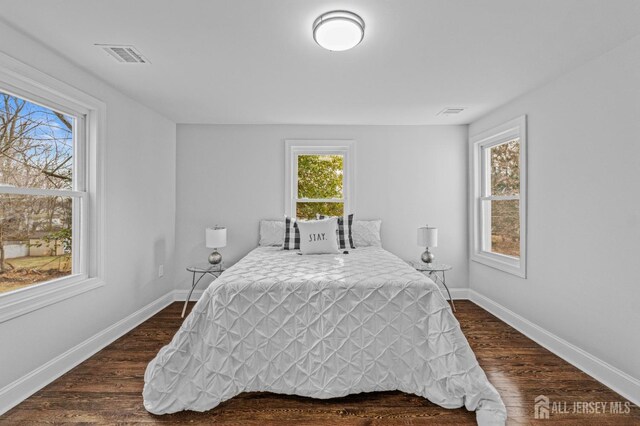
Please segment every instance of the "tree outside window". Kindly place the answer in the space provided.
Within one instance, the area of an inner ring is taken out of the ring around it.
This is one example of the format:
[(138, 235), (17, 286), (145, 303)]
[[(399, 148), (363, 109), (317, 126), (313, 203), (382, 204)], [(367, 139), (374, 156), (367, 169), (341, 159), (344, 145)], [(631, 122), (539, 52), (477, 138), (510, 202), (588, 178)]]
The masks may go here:
[(526, 147), (527, 143), (526, 124), (526, 116), (522, 116), (470, 137), (471, 149), (471, 173), (470, 234), (470, 259), (526, 279), (526, 211), (527, 200), (526, 193)]
[[(519, 199), (491, 200), (491, 252), (517, 257), (520, 255), (520, 222)], [(490, 148), (490, 175), (491, 195), (500, 196), (519, 196), (520, 188), (520, 144), (517, 139)]]
[[(72, 217), (74, 197), (65, 195), (57, 195), (55, 191), (73, 191), (74, 122), (75, 118), (0, 91), (0, 293), (16, 289), (72, 274)], [(29, 190), (39, 190), (38, 195)]]
[(297, 190), (296, 215), (298, 219), (315, 219), (317, 214), (332, 216), (342, 216), (344, 212), (344, 193), (343, 189), (344, 181), (344, 157), (340, 155), (298, 155), (297, 160)]

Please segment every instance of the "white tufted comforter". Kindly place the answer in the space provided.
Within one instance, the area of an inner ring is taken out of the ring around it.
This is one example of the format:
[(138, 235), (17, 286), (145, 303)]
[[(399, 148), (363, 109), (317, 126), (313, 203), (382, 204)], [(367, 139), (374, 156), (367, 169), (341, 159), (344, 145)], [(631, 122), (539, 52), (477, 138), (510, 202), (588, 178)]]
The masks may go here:
[(265, 391), (321, 398), (328, 398), (363, 392), (397, 390), (420, 395), (445, 408), (465, 407), (474, 411), (479, 425), (504, 424), (506, 411), (499, 395), (486, 378), (447, 303), (434, 283), (387, 251), (374, 247), (359, 248), (340, 255), (299, 255), (295, 252), (272, 247), (262, 247), (254, 250), (223, 274), (209, 286), (170, 343), (150, 362), (145, 373), (144, 406), (150, 413), (161, 414), (187, 410), (205, 411), (244, 391)]

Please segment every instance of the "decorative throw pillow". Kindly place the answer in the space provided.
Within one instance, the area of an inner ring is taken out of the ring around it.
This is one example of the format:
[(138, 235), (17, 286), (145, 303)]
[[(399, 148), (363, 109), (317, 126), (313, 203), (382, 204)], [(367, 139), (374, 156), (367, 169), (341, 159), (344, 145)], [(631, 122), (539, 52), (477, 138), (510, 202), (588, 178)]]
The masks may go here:
[[(356, 247), (353, 240), (352, 228), (353, 222), (354, 214), (347, 215), (347, 225), (345, 231), (345, 224), (344, 217), (340, 216), (338, 218), (338, 241), (340, 249), (347, 249), (347, 239), (348, 237), (349, 248), (355, 249)], [(327, 217), (318, 213), (317, 218), (320, 219), (324, 219)]]
[(300, 249), (300, 235), (298, 227), (296, 220), (285, 216), (285, 220), (284, 241), (283, 248), (286, 250), (293, 250)]
[(280, 221), (274, 220), (260, 220), (259, 233), (260, 237), (259, 242), (259, 246), (283, 246), (284, 240), (284, 236), (285, 222), (281, 220)]
[(320, 220), (302, 221), (297, 223), (300, 237), (300, 249), (302, 254), (335, 254), (340, 253), (336, 237), (337, 227), (337, 218), (333, 217), (328, 219)]
[(368, 221), (355, 220), (353, 227), (353, 236), (356, 247), (362, 247), (371, 246), (382, 247), (380, 234), (381, 220), (366, 220)]

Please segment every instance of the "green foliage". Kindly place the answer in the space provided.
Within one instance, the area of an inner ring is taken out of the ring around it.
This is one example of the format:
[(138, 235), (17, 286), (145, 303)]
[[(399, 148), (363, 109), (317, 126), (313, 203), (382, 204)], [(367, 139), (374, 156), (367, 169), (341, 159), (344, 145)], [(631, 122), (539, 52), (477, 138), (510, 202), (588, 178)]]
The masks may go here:
[[(299, 155), (298, 160), (298, 198), (315, 199), (343, 199), (343, 155)], [(338, 216), (343, 214), (343, 203), (329, 202), (298, 202), (296, 216), (301, 219), (315, 219), (317, 213), (329, 216)]]
[(298, 198), (322, 199), (331, 198), (343, 198), (343, 156), (339, 155), (302, 155), (298, 157)]
[(323, 203), (319, 202), (307, 203), (302, 202), (297, 204), (297, 210), (296, 215), (298, 219), (316, 219), (318, 213), (319, 214), (327, 216), (342, 216), (344, 213), (343, 203)]

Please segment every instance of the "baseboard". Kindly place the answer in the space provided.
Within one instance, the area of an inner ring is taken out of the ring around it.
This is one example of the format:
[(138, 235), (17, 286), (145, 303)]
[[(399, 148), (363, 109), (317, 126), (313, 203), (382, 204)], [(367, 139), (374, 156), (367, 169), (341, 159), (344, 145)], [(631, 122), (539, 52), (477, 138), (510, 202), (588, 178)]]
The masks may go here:
[[(173, 291), (174, 302), (175, 301), (180, 301), (184, 302), (189, 294), (189, 290), (187, 289), (177, 289)], [(191, 301), (195, 301), (199, 300), (199, 299), (204, 292), (205, 291), (201, 289), (198, 289), (194, 290), (189, 300)]]
[[(449, 290), (451, 294), (452, 299), (457, 300), (468, 300), (469, 298), (469, 289), (467, 288), (449, 288)], [(446, 291), (444, 291), (444, 295), (446, 299)]]
[(142, 323), (175, 301), (175, 293), (171, 291), (109, 327), (58, 356), (24, 376), (0, 389), (0, 416), (30, 396), (87, 359), (105, 347)]
[(472, 289), (468, 289), (468, 295), (470, 300), (531, 339), (600, 382), (607, 386), (636, 405), (640, 407), (640, 380), (633, 377), (537, 325)]
[[(173, 290), (104, 330), (34, 370), (30, 373), (0, 389), (0, 416), (4, 413), (65, 373), (81, 363), (173, 302), (186, 300), (189, 290)], [(640, 381), (553, 334), (490, 299), (471, 289), (465, 288), (450, 288), (452, 298), (456, 300), (470, 300), (552, 352), (609, 387), (635, 404), (640, 406)], [(197, 301), (204, 291), (196, 289), (191, 296), (190, 301)]]

